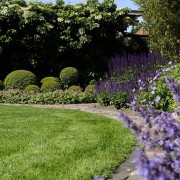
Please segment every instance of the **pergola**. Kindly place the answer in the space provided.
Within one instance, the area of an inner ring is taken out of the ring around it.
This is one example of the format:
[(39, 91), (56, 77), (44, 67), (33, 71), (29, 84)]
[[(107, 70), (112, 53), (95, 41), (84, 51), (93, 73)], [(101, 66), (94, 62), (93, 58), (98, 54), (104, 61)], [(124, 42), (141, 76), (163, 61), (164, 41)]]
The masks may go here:
[[(131, 10), (128, 14), (128, 15), (132, 20), (133, 18), (133, 24), (132, 22), (133, 29), (135, 25), (139, 23), (138, 19), (137, 21), (138, 17), (141, 17), (143, 13), (143, 11), (137, 10)], [(149, 35), (149, 31), (147, 29), (143, 28), (142, 28), (135, 33), (135, 34), (128, 33), (124, 34), (128, 37), (148, 37)]]

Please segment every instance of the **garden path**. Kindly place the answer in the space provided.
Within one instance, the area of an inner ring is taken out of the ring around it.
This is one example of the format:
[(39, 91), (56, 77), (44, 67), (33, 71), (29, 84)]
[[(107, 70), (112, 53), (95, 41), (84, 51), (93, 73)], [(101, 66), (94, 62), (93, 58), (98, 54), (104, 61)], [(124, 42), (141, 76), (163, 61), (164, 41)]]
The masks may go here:
[[(130, 117), (135, 123), (143, 125), (141, 124), (144, 123), (140, 120), (136, 113), (133, 112), (129, 109), (125, 109), (117, 110), (113, 107), (109, 106), (105, 107), (101, 106), (97, 103), (90, 103), (88, 104), (69, 104), (51, 105), (22, 105), (24, 106), (42, 107), (45, 108), (55, 108), (68, 109), (72, 109), (79, 110), (87, 112), (99, 114), (104, 116), (108, 117), (121, 121), (118, 117), (119, 112), (121, 111)], [(137, 149), (142, 148), (144, 149), (143, 145), (139, 143), (137, 144), (136, 150), (131, 154), (129, 158), (127, 158), (125, 162), (119, 165), (119, 167), (109, 176), (108, 180), (143, 180), (143, 179), (138, 173), (133, 162), (133, 159), (135, 155), (135, 152)], [(148, 156), (152, 156), (154, 152), (156, 153), (160, 153), (160, 152), (155, 150), (147, 151), (146, 149), (146, 153)], [(18, 104), (15, 105), (19, 106), (23, 106), (19, 104)]]

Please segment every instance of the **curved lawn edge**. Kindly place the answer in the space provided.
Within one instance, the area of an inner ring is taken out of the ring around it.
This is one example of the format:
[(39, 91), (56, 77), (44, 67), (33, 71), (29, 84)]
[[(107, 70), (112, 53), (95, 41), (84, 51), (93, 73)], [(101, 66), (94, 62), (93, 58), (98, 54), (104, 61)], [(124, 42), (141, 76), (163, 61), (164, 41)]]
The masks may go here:
[[(68, 119), (65, 124), (68, 125), (68, 132), (71, 132), (72, 137), (74, 137), (73, 133), (74, 130), (79, 132), (78, 137), (80, 140), (76, 145), (81, 146), (77, 148), (72, 147), (73, 142), (71, 137), (68, 142), (64, 142), (63, 146), (70, 147), (72, 148), (73, 152), (77, 156), (72, 156), (77, 160), (73, 162), (73, 167), (76, 172), (73, 176), (74, 179), (78, 179), (80, 177), (86, 178), (87, 177), (91, 179), (94, 175), (98, 175), (100, 174), (107, 178), (113, 170), (114, 171), (116, 167), (126, 159), (133, 150), (136, 144), (135, 138), (130, 131), (123, 127), (122, 123), (112, 119), (99, 115), (95, 115), (91, 113), (84, 112), (75, 110), (54, 109), (50, 108), (46, 109), (41, 108), (25, 107), (21, 106), (16, 107), (14, 106), (7, 106), (6, 109), (14, 107), (15, 111), (11, 110), (12, 114), (7, 115), (10, 116), (16, 117), (17, 112), (17, 109), (21, 109), (21, 112), (26, 112), (26, 118), (28, 117), (29, 127), (32, 122), (46, 123), (47, 126), (47, 117), (44, 117), (43, 121), (36, 118), (36, 120), (31, 122), (30, 117), (33, 117), (30, 111), (33, 110), (35, 111), (36, 117), (39, 116), (40, 110), (45, 115), (54, 118), (53, 123), (59, 123), (57, 116), (61, 110), (65, 116), (68, 113)], [(70, 173), (71, 176), (72, 168), (66, 171), (61, 177), (57, 172), (54, 174), (62, 179), (66, 177), (67, 173)], [(56, 147), (59, 141), (56, 133), (55, 138), (57, 142), (53, 144), (49, 139), (49, 143), (55, 147)], [(58, 169), (53, 166), (58, 162), (53, 161), (50, 168), (54, 167), (53, 171)], [(82, 118), (80, 123), (77, 129), (77, 120), (80, 116)], [(83, 155), (88, 149), (88, 155), (83, 156), (79, 156), (79, 152)], [(86, 144), (89, 143), (88, 145), (83, 145), (81, 141), (85, 140)], [(38, 178), (40, 177), (41, 172), (36, 172)], [(97, 137), (94, 138), (92, 131), (95, 132)], [(71, 117), (76, 117), (73, 121), (69, 119)], [(2, 113), (2, 107), (6, 107), (1, 105), (0, 107)], [(85, 157), (84, 159), (78, 158), (80, 157)], [(41, 137), (41, 133), (37, 138)], [(48, 170), (48, 174), (52, 174)], [(82, 168), (85, 168), (85, 170), (82, 171)], [(78, 175), (81, 170), (81, 175)], [(73, 112), (75, 115), (71, 116)], [(12, 122), (9, 122), (9, 126)], [(38, 129), (38, 131), (44, 131)], [(55, 157), (57, 158), (62, 159), (59, 157)], [(65, 163), (62, 165), (65, 166)], [(20, 121), (21, 123), (24, 121)], [(88, 128), (84, 127), (88, 126)], [(90, 138), (89, 140), (86, 138)], [(122, 149), (119, 147), (123, 147)], [(35, 157), (37, 156), (31, 155)], [(46, 169), (47, 167), (43, 167)], [(71, 123), (68, 122), (71, 121)]]

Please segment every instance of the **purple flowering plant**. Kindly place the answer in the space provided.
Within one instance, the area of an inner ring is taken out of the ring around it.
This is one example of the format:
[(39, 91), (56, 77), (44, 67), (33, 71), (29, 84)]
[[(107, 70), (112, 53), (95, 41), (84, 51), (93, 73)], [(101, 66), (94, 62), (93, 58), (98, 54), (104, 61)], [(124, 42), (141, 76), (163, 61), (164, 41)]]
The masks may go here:
[[(135, 160), (139, 173), (143, 176), (145, 180), (180, 180), (180, 123), (177, 118), (180, 114), (180, 109), (175, 109), (176, 117), (174, 117), (172, 113), (161, 111), (154, 108), (152, 104), (148, 104), (141, 107), (137, 106), (137, 99), (136, 97), (130, 105), (134, 111), (136, 111), (141, 119), (144, 121), (145, 125), (138, 125), (131, 119), (127, 116), (120, 112), (119, 118), (123, 119), (124, 122), (127, 127), (132, 129), (133, 132), (137, 134), (139, 138), (144, 144), (147, 149), (153, 149), (157, 147), (161, 150), (161, 153), (152, 157), (148, 157), (147, 153), (139, 152)], [(173, 93), (173, 97), (180, 107), (180, 83), (175, 83), (174, 78), (166, 78), (166, 81)]]
[(158, 54), (152, 53), (148, 53), (150, 54), (132, 55), (116, 56), (111, 58), (108, 64), (108, 66), (110, 77), (112, 77), (117, 80), (122, 82), (127, 81), (129, 82), (134, 79), (134, 76), (140, 75), (144, 72), (151, 72), (158, 69), (158, 67), (162, 67), (160, 66), (165, 65), (169, 62), (167, 58), (163, 57)]
[[(176, 102), (175, 102), (173, 98), (173, 94), (170, 90), (170, 87), (167, 85), (166, 80), (166, 76), (173, 77), (174, 77), (175, 81), (177, 81), (180, 76), (180, 64), (174, 65), (169, 64), (167, 68), (163, 68), (161, 71), (157, 71), (154, 77), (149, 78), (148, 80), (149, 81), (144, 84), (146, 84), (140, 91), (140, 88), (138, 93), (137, 91), (137, 102), (140, 104), (145, 103), (143, 104), (149, 103), (153, 104), (156, 109), (160, 109), (164, 111), (167, 111), (172, 112), (174, 108), (178, 106)], [(142, 82), (139, 86), (141, 86)]]
[(147, 92), (147, 88), (149, 83), (150, 78), (157, 78), (156, 73), (157, 68), (168, 63), (167, 59), (160, 56), (159, 55), (151, 54), (146, 55), (144, 54), (145, 55), (140, 55), (116, 56), (110, 59), (108, 66), (109, 68), (109, 76), (107, 79), (97, 82), (95, 86), (97, 93), (97, 102), (104, 105), (113, 105), (118, 109), (122, 107), (126, 107), (128, 102), (129, 104), (133, 99), (136, 92), (137, 94), (137, 88), (139, 91), (146, 90)]

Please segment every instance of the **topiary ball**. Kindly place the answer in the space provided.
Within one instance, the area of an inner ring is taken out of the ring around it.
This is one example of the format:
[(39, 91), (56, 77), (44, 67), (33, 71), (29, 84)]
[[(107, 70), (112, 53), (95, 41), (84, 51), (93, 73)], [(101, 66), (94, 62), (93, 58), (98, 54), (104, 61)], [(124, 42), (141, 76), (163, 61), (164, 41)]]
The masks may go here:
[(82, 92), (81, 87), (76, 85), (73, 85), (69, 87), (68, 91), (75, 92)]
[(24, 92), (29, 93), (36, 93), (40, 92), (40, 90), (39, 86), (35, 85), (30, 85), (26, 87), (24, 91)]
[(3, 83), (0, 79), (0, 89), (1, 91), (4, 87)]
[(42, 84), (41, 89), (41, 91), (45, 92), (59, 90), (60, 88), (60, 84), (58, 82), (54, 81), (46, 81)]
[(85, 92), (88, 93), (95, 93), (96, 92), (95, 85), (90, 85), (92, 84), (88, 85), (85, 89)]
[(60, 82), (59, 78), (55, 77), (53, 77), (49, 76), (51, 77), (46, 77), (40, 80), (42, 81), (40, 81), (43, 85), (44, 82), (49, 81), (54, 81), (60, 83)]
[(65, 86), (69, 87), (69, 86), (74, 84), (77, 83), (78, 79), (78, 74), (79, 74), (77, 69), (73, 67), (67, 67), (63, 69), (60, 73), (60, 78), (62, 82)]
[(4, 85), (6, 89), (13, 87), (21, 89), (23, 89), (29, 85), (34, 84), (38, 83), (37, 82), (35, 74), (32, 73), (32, 72), (25, 70), (17, 70), (15, 71), (14, 71), (7, 75), (4, 81)]

